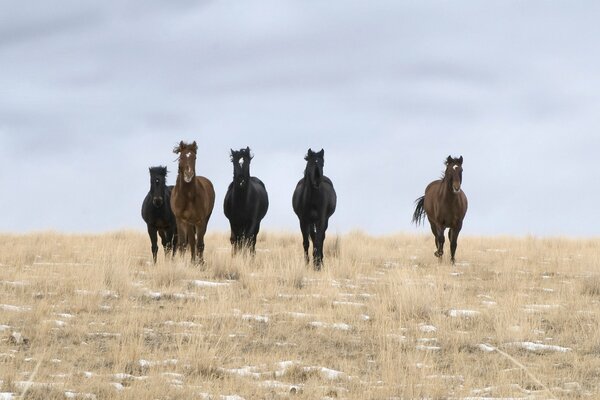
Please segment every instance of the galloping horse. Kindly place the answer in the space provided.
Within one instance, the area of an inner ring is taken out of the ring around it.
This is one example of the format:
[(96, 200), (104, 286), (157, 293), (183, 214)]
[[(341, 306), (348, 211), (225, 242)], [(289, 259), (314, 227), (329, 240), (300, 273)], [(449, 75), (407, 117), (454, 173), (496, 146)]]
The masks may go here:
[(313, 245), (313, 263), (316, 270), (320, 269), (323, 258), (323, 246), (329, 217), (335, 212), (337, 200), (336, 192), (330, 179), (323, 175), (324, 149), (316, 153), (309, 149), (305, 159), (307, 163), (303, 178), (298, 183), (294, 192), (292, 201), (294, 211), (298, 217), (303, 238), (303, 245), (306, 263), (309, 262), (308, 250), (309, 246), (309, 235)]
[(203, 263), (204, 237), (211, 214), (214, 206), (215, 194), (212, 183), (206, 178), (201, 176), (196, 176), (195, 165), (198, 146), (195, 141), (190, 145), (181, 141), (179, 145), (174, 148), (173, 152), (179, 155), (178, 176), (171, 195), (171, 206), (176, 219), (181, 253), (183, 254), (187, 245), (191, 248), (191, 261), (196, 263), (196, 250), (199, 257), (199, 263)]
[(250, 163), (253, 157), (250, 153), (249, 147), (237, 151), (231, 150), (230, 154), (234, 172), (233, 181), (229, 186), (224, 201), (224, 214), (230, 220), (231, 233), (230, 240), (233, 247), (233, 254), (245, 247), (249, 247), (251, 254), (255, 255), (255, 247), (261, 221), (267, 213), (269, 203), (266, 188), (260, 179), (250, 176)]
[(151, 247), (154, 264), (156, 263), (158, 250), (157, 239), (157, 232), (160, 236), (166, 257), (172, 249), (175, 255), (175, 248), (177, 244), (177, 229), (175, 217), (171, 209), (170, 200), (173, 186), (167, 186), (166, 182), (167, 168), (163, 166), (149, 168), (150, 176), (150, 189), (143, 202), (141, 212), (142, 217), (146, 223), (148, 232), (151, 242)]
[(412, 220), (417, 226), (421, 223), (426, 215), (430, 223), (437, 249), (434, 255), (439, 258), (443, 257), (444, 235), (444, 229), (449, 228), (448, 237), (450, 241), (451, 261), (454, 265), (458, 238), (468, 206), (467, 197), (461, 188), (462, 180), (462, 171), (463, 157), (455, 158), (448, 156), (445, 162), (446, 168), (443, 178), (432, 182), (426, 187), (425, 195), (416, 200), (416, 207)]

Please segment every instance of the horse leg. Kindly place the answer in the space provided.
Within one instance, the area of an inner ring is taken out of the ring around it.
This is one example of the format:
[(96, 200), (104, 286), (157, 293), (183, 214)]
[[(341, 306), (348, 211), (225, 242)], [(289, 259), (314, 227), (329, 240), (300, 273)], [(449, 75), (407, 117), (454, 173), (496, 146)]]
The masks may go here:
[(177, 243), (180, 250), (180, 253), (181, 257), (184, 257), (186, 250), (188, 242), (188, 234), (189, 236), (188, 228), (187, 224), (183, 222), (179, 222), (177, 223), (178, 237), (178, 243)]
[(301, 221), (300, 225), (303, 238), (303, 246), (305, 258), (305, 263), (308, 264), (309, 262), (309, 257), (308, 253), (309, 245), (309, 238), (310, 224), (304, 223)]
[(168, 233), (166, 230), (162, 229), (158, 231), (159, 237), (160, 235), (162, 245), (165, 253), (165, 254), (166, 259), (171, 251), (171, 242), (168, 238)]
[(258, 233), (260, 229), (260, 221), (254, 224), (253, 224), (249, 230), (250, 234), (249, 239), (249, 246), (250, 252), (252, 256), (255, 256), (256, 251), (255, 249), (257, 238)]
[(457, 241), (459, 233), (462, 227), (463, 226), (459, 225), (455, 228), (450, 229), (448, 234), (450, 242), (451, 254), (451, 260), (452, 264), (455, 264), (455, 255), (457, 247)]
[(197, 244), (198, 260), (198, 264), (203, 264), (205, 263), (203, 255), (205, 247), (204, 238), (207, 228), (208, 221), (206, 221), (195, 227), (196, 232), (197, 236)]
[(178, 245), (178, 234), (176, 228), (174, 229), (176, 230), (171, 229), (169, 230), (169, 234), (171, 239), (172, 255), (172, 260), (175, 256)]
[(157, 242), (157, 230), (149, 225), (147, 225), (147, 229), (151, 242), (151, 248), (153, 259), (154, 264), (156, 264), (157, 258), (158, 247)]
[(320, 221), (320, 223), (315, 224), (315, 230), (313, 242), (314, 252), (313, 260), (314, 264), (316, 270), (320, 270), (322, 266), (323, 260), (323, 252), (324, 242), (326, 234), (326, 230), (328, 225), (327, 220), (323, 221)]
[(435, 238), (436, 248), (436, 252), (433, 254), (437, 257), (441, 259), (443, 255), (443, 248), (445, 240), (444, 235), (444, 229), (440, 227), (436, 224), (434, 223), (430, 223), (432, 232)]

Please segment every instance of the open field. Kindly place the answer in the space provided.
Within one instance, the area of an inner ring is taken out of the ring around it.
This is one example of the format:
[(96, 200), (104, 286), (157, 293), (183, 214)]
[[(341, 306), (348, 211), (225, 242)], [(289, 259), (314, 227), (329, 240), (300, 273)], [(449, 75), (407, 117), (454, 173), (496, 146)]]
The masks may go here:
[(586, 240), (518, 238), (459, 238), (456, 267), (433, 258), (433, 236), (399, 235), (373, 238), (357, 232), (327, 239), (324, 271), (316, 272), (304, 265), (299, 235), (270, 232), (261, 235), (256, 258), (231, 257), (227, 233), (207, 235), (204, 267), (193, 267), (181, 259), (165, 261), (162, 253), (156, 266), (150, 264), (150, 244), (145, 233), (119, 232), (105, 235), (64, 235), (58, 234), (0, 235), (0, 400), (21, 397), (32, 399), (308, 399), (513, 398), (536, 399), (559, 398), (600, 398), (600, 239)]

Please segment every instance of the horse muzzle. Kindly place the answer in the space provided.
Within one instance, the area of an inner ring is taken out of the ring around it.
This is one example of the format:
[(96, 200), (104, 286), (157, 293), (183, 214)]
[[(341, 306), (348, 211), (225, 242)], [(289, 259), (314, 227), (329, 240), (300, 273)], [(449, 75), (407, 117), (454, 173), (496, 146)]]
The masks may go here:
[(163, 205), (164, 202), (162, 197), (153, 197), (152, 202), (155, 207), (159, 207)]
[(192, 174), (184, 173), (184, 177), (183, 177), (185, 182), (188, 183), (189, 183), (193, 180), (194, 176), (194, 174)]

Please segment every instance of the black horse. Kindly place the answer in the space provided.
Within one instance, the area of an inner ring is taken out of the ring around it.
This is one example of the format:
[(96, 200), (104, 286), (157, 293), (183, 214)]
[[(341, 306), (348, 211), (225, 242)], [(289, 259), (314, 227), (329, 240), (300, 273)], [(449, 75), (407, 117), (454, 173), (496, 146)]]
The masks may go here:
[(316, 153), (309, 149), (305, 159), (307, 163), (303, 178), (298, 183), (294, 192), (292, 201), (294, 211), (298, 217), (303, 238), (303, 244), (306, 264), (309, 262), (308, 250), (309, 246), (309, 235), (313, 245), (313, 261), (315, 269), (320, 270), (323, 258), (323, 246), (329, 217), (335, 212), (337, 200), (336, 192), (330, 179), (323, 175), (324, 149)]
[(237, 151), (231, 150), (231, 160), (233, 164), (233, 181), (229, 186), (224, 201), (224, 214), (229, 220), (231, 228), (230, 240), (233, 247), (233, 254), (245, 247), (250, 249), (251, 254), (255, 255), (255, 247), (261, 221), (267, 213), (269, 203), (268, 196), (265, 186), (260, 179), (250, 176), (250, 163), (253, 157), (250, 153), (249, 147)]
[(174, 215), (171, 209), (170, 202), (171, 193), (173, 186), (166, 186), (167, 167), (162, 166), (149, 168), (150, 176), (150, 190), (143, 201), (141, 213), (143, 218), (147, 225), (148, 232), (151, 242), (151, 246), (154, 264), (156, 263), (158, 250), (157, 239), (157, 233), (160, 235), (163, 247), (167, 256), (172, 250), (175, 255), (177, 240), (177, 227)]

